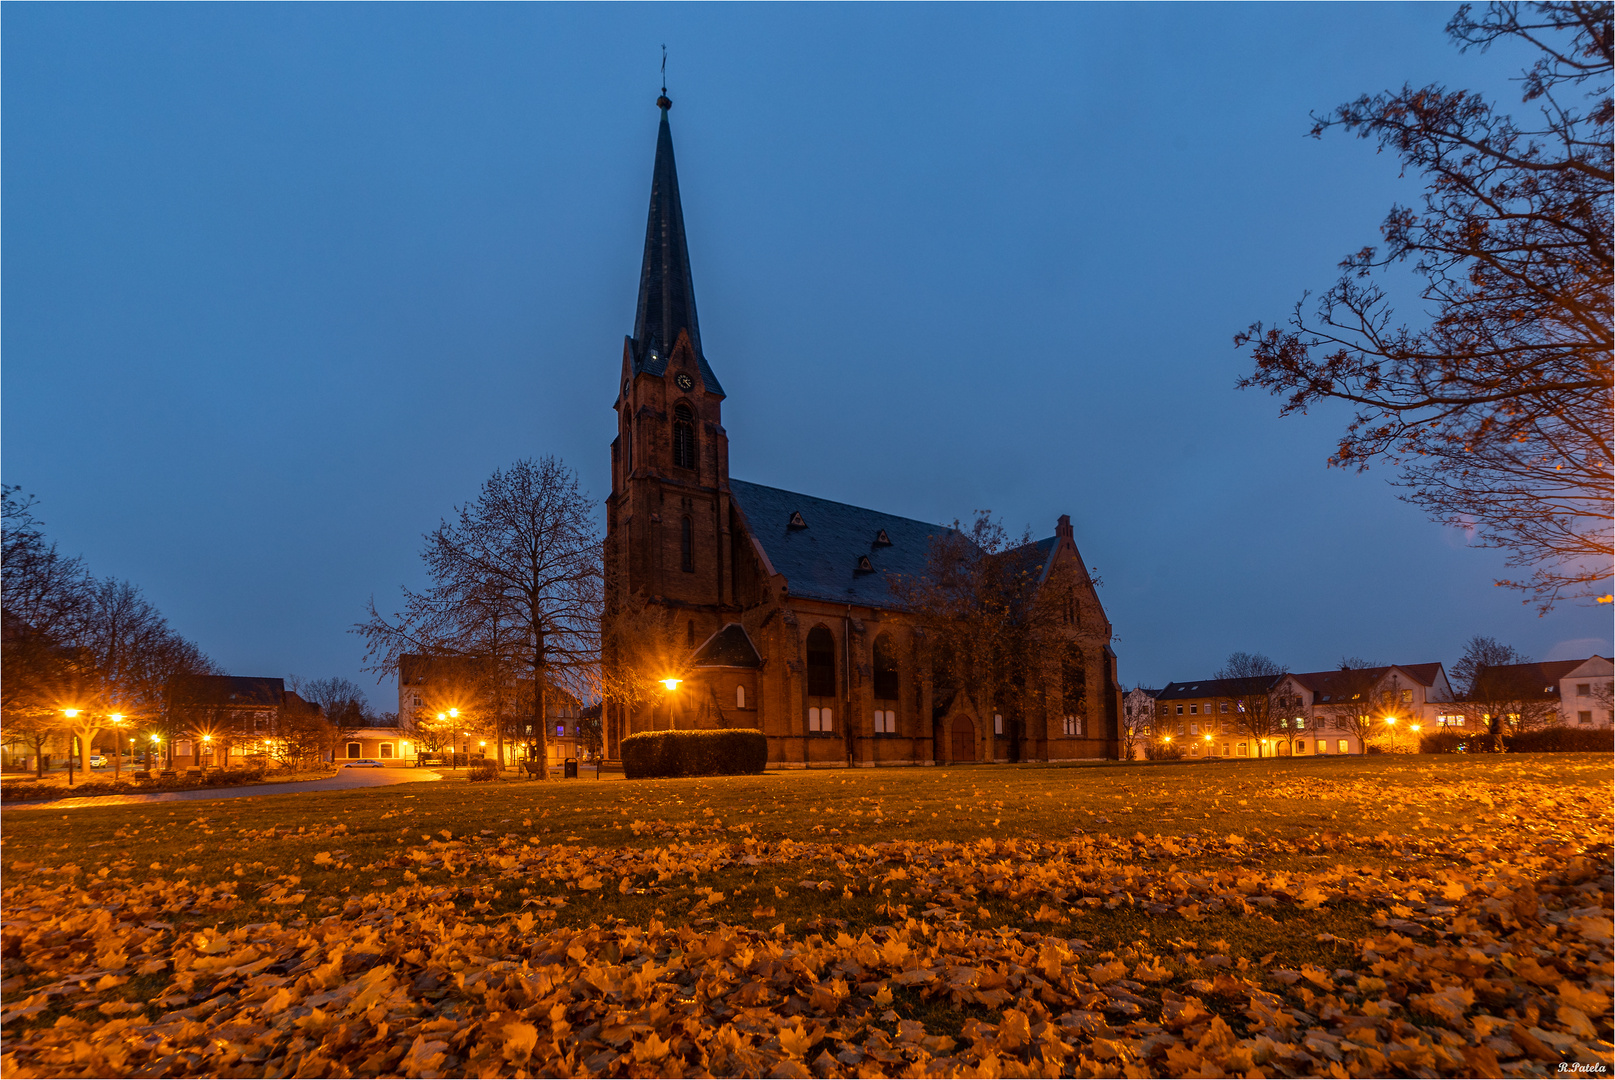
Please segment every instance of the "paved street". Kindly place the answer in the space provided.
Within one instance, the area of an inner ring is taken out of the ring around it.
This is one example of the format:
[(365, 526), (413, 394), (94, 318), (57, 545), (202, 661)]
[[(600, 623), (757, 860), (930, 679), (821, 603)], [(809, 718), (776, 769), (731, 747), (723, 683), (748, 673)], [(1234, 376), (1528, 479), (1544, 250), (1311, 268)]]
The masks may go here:
[(13, 804), (5, 808), (7, 813), (29, 809), (68, 809), (85, 807), (181, 801), (203, 801), (385, 786), (395, 784), (442, 779), (438, 773), (429, 769), (410, 768), (344, 769), (331, 778), (293, 783), (252, 785), (245, 787), (162, 792), (158, 793), (65, 798), (51, 801)]

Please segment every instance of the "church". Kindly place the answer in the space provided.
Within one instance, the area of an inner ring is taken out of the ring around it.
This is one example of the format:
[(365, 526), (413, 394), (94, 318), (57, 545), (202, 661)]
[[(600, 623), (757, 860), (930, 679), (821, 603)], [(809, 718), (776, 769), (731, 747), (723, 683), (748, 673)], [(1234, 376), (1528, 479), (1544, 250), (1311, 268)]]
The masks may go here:
[(1060, 663), (1041, 665), (1007, 700), (978, 702), (948, 685), (933, 657), (934, 636), (903, 608), (892, 588), (893, 575), (923, 576), (933, 540), (950, 528), (731, 477), (723, 413), (726, 392), (702, 347), (669, 121), (670, 100), (663, 94), (635, 323), (623, 347), (605, 548), (608, 616), (636, 597), (673, 627), (674, 658), (666, 700), (633, 707), (606, 702), (606, 755), (617, 758), (624, 735), (661, 728), (756, 728), (767, 734), (770, 767), (832, 767), (1117, 758), (1120, 700), (1110, 626), (1076, 545), (1068, 515), (1060, 517), (1053, 536), (1017, 551), (1035, 562), (1038, 586), (1057, 575), (1068, 584)]

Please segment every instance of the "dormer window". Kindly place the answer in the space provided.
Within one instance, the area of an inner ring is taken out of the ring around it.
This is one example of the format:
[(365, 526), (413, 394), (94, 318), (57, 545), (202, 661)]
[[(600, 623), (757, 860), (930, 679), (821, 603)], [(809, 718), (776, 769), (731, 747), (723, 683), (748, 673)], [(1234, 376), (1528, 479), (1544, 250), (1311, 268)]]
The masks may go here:
[(788, 527), (792, 529), (803, 529), (807, 528), (807, 524), (801, 513), (793, 510), (788, 521)]
[(891, 546), (892, 542), (885, 529), (879, 529), (873, 544), (877, 546)]
[(875, 569), (871, 559), (866, 555), (859, 557), (857, 565), (857, 572), (862, 573), (873, 573)]
[(681, 403), (675, 407), (673, 430), (673, 449), (674, 463), (676, 467), (691, 469), (695, 468), (695, 437), (693, 413), (688, 405)]

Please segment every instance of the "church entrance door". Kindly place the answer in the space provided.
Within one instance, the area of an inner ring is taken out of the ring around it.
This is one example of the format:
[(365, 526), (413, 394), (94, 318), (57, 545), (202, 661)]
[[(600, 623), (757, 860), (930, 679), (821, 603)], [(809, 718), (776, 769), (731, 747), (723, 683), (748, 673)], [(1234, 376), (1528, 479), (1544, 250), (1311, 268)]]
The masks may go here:
[(951, 750), (950, 759), (955, 762), (973, 761), (977, 760), (977, 750), (974, 724), (967, 716), (957, 715), (952, 722), (951, 731)]

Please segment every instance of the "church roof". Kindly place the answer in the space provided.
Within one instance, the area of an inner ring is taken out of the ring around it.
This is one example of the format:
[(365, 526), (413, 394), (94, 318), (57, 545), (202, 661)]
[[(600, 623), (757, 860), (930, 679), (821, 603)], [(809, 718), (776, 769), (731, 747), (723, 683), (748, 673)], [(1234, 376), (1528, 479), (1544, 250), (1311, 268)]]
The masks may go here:
[(635, 324), (631, 344), (635, 372), (663, 376), (681, 331), (687, 333), (707, 390), (722, 396), (723, 390), (702, 352), (689, 258), (669, 122), (670, 101), (665, 96), (658, 99), (661, 114)]
[(790, 595), (841, 603), (888, 609), (898, 606), (888, 584), (887, 574), (919, 576), (925, 572), (931, 537), (948, 532), (948, 527), (901, 517), (767, 486), (731, 479), (730, 490), (751, 531), (777, 572), (786, 578)]

